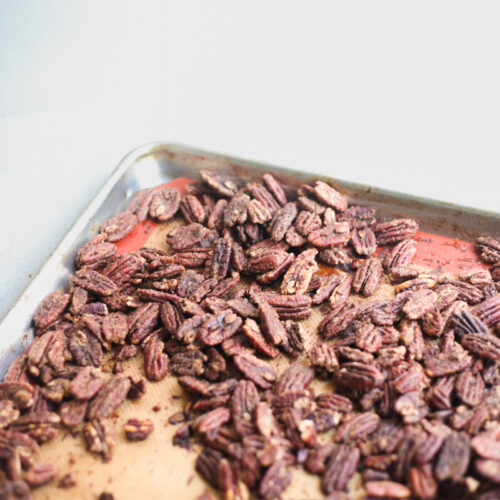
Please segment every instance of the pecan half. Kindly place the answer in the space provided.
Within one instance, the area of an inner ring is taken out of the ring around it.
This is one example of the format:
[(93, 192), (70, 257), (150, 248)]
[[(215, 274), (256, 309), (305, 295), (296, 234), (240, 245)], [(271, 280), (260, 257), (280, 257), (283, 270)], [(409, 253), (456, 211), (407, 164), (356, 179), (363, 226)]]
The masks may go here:
[(149, 213), (150, 217), (161, 222), (167, 221), (175, 215), (179, 208), (180, 202), (180, 194), (177, 188), (173, 187), (168, 187), (160, 190), (154, 191), (149, 208)]

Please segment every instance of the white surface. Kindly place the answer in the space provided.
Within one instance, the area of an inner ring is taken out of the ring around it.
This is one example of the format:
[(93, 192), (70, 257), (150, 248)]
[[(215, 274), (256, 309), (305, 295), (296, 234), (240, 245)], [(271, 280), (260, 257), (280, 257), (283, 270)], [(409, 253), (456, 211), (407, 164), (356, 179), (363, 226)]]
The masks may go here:
[(3, 241), (0, 250), (0, 308), (19, 294), (124, 154), (137, 145), (155, 140), (175, 141), (255, 159), (500, 212), (500, 92), (498, 2), (395, 2), (191, 1), (168, 2), (152, 1), (35, 1), (3, 0), (0, 5), (0, 232)]

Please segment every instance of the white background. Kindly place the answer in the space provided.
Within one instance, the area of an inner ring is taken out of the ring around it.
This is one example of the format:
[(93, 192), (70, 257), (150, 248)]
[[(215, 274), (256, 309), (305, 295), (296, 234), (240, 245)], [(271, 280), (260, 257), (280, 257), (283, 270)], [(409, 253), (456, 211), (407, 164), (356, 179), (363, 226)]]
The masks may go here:
[(88, 204), (122, 156), (137, 145), (155, 140), (175, 141), (255, 159), (499, 212), (500, 168), (500, 7), (498, 2), (382, 1), (357, 2), (283, 1), (110, 1), (0, 0), (0, 277), (0, 317), (7, 304), (20, 293), (84, 207)]

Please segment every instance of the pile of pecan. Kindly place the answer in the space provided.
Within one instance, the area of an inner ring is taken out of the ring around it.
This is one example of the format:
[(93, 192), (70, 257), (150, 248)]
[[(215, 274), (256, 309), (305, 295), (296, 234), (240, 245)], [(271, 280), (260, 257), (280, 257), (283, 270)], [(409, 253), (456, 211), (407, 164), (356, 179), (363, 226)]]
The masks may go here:
[[(500, 299), (500, 241), (481, 237), (477, 247), (483, 260), (492, 266), (454, 275), (425, 272), (411, 264), (416, 252), (417, 221), (409, 219), (377, 220), (374, 208), (354, 205), (332, 187), (320, 181), (296, 189), (279, 183), (270, 173), (262, 176), (262, 183), (244, 181), (217, 172), (201, 171), (201, 180), (187, 186), (184, 198), (175, 187), (141, 191), (125, 212), (101, 224), (100, 234), (80, 249), (70, 290), (53, 292), (41, 303), (33, 319), (35, 338), (28, 351), (14, 361), (0, 386), (0, 498), (30, 498), (30, 490), (57, 478), (57, 466), (34, 462), (37, 447), (65, 428), (82, 434), (88, 450), (109, 460), (117, 437), (109, 418), (125, 400), (142, 397), (148, 383), (126, 375), (126, 360), (142, 353), (145, 377), (152, 382), (161, 380), (171, 371), (190, 398), (184, 410), (169, 420), (178, 426), (173, 443), (199, 450), (195, 470), (226, 499), (277, 498), (290, 484), (293, 470), (300, 467), (321, 478), (321, 489), (330, 500), (348, 498), (356, 471), (367, 498), (500, 498)], [(148, 248), (117, 255), (116, 243), (148, 217), (164, 223), (180, 216), (185, 220), (168, 231), (165, 250)], [(122, 432), (132, 441), (145, 439), (154, 429), (147, 417), (128, 420)], [(66, 476), (58, 480), (61, 487), (71, 487), (73, 479)], [(105, 371), (103, 361), (112, 360), (112, 374)], [(378, 292), (382, 285), (388, 289), (383, 299)], [(321, 317), (310, 332), (313, 317)]]

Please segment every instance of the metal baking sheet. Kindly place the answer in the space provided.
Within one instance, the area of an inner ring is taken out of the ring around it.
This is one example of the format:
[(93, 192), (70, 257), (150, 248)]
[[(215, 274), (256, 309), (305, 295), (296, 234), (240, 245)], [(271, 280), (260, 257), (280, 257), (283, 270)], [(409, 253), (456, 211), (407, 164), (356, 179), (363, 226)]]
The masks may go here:
[(11, 361), (27, 348), (32, 338), (31, 318), (41, 300), (50, 292), (61, 287), (67, 287), (76, 254), (81, 245), (97, 233), (100, 223), (123, 210), (137, 191), (168, 182), (180, 177), (196, 178), (198, 170), (207, 168), (229, 173), (247, 179), (260, 179), (263, 172), (271, 172), (279, 179), (294, 186), (317, 179), (327, 180), (356, 203), (373, 205), (381, 216), (413, 217), (419, 221), (421, 229), (429, 233), (465, 241), (473, 241), (480, 235), (500, 236), (500, 214), (483, 211), (336, 179), (221, 155), (180, 145), (164, 143), (151, 143), (137, 148), (124, 157), (101, 190), (70, 229), (27, 288), (5, 316), (0, 324), (0, 378), (4, 374)]

